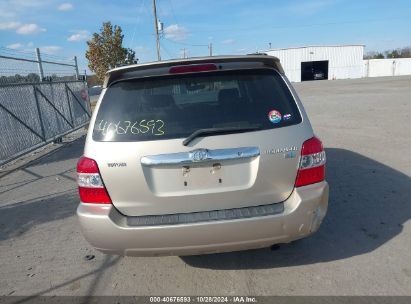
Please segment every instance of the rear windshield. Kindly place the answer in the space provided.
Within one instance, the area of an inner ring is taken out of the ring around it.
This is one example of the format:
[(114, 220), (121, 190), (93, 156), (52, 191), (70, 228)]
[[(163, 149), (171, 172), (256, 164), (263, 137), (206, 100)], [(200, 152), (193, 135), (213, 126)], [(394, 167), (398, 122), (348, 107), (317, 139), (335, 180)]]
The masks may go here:
[(97, 141), (121, 142), (126, 141), (142, 141), (181, 138), (185, 138), (197, 130), (208, 128), (257, 128), (262, 130), (278, 128), (300, 123), (301, 117), (294, 100), (285, 82), (275, 70), (268, 69), (254, 70), (234, 71), (165, 76), (152, 78), (125, 80), (114, 83), (107, 89), (98, 112), (93, 131), (93, 139)]

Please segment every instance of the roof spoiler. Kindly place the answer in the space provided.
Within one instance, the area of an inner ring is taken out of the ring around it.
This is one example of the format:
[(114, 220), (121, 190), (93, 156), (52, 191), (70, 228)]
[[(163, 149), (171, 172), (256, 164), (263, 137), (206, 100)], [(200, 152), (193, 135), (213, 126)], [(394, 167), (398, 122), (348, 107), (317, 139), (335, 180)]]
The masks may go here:
[[(132, 65), (116, 68), (109, 71), (106, 74), (103, 86), (105, 88), (114, 82), (123, 78), (124, 74), (130, 75), (130, 72), (135, 72), (139, 71), (161, 69), (168, 68), (180, 65), (184, 65), (208, 63), (219, 64), (217, 63), (250, 62), (263, 63), (265, 66), (276, 69), (279, 73), (284, 74), (284, 71), (278, 58), (264, 54), (249, 54), (251, 55), (233, 56), (226, 56), (204, 57), (193, 58), (181, 60), (182, 59), (175, 60), (163, 61)], [(165, 74), (160, 72), (157, 76)], [(150, 75), (154, 76), (151, 72)]]

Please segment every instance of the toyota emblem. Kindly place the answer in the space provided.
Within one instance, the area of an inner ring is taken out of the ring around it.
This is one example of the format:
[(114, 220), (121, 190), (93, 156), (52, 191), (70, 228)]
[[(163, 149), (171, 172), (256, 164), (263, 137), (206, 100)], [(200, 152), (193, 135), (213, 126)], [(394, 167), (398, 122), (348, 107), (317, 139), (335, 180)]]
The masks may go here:
[(192, 151), (190, 154), (191, 159), (195, 162), (197, 162), (205, 160), (208, 158), (208, 150), (206, 149), (199, 149)]

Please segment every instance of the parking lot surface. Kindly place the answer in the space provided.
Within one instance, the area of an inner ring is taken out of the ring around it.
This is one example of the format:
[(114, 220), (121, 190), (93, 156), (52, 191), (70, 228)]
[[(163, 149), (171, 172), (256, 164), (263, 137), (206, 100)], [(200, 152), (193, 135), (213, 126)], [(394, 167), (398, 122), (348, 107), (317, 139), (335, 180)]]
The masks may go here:
[(71, 143), (26, 167), (2, 177), (0, 183), (0, 295), (253, 295), (411, 295), (411, 76), (298, 83), (295, 86), (305, 106), (317, 135), (323, 140), (328, 156), (327, 179), (330, 184), (329, 212), (320, 230), (313, 236), (273, 250), (268, 249), (190, 257), (146, 257), (142, 258), (109, 256), (97, 252), (82, 238), (75, 212), (78, 202), (75, 178), (75, 164), (82, 153), (84, 138)]

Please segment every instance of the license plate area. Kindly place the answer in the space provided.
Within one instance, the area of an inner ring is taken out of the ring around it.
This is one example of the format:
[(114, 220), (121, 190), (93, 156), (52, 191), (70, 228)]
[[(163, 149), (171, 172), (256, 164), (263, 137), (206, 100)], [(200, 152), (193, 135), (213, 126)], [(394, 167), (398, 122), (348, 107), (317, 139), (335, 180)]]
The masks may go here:
[(213, 193), (232, 191), (250, 188), (254, 184), (258, 169), (258, 158), (252, 159), (247, 159), (228, 160), (223, 162), (205, 162), (171, 166), (163, 166), (143, 167), (143, 171), (149, 188), (156, 196), (174, 196)]
[(199, 187), (198, 183), (203, 186), (208, 186), (215, 185), (223, 183), (223, 168), (221, 163), (211, 163), (207, 164), (203, 163), (194, 164), (192, 165), (187, 165), (182, 167), (183, 183), (184, 187)]

